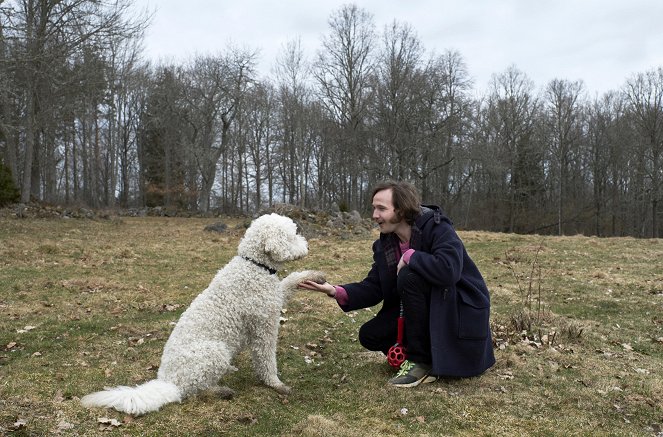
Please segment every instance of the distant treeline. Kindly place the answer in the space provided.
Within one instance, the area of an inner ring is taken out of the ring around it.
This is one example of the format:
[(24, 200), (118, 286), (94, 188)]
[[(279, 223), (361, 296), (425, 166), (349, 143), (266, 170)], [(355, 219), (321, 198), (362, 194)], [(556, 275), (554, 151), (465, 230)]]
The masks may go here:
[(215, 55), (200, 55), (181, 63), (149, 64), (139, 49), (150, 17), (132, 15), (129, 0), (9, 0), (0, 4), (0, 153), (7, 184), (14, 184), (21, 200), (100, 207), (162, 206), (204, 211), (215, 209), (225, 213), (251, 213), (276, 201), (312, 208), (330, 208), (332, 204), (369, 213), (371, 185), (387, 178), (412, 180), (422, 191), (424, 202), (440, 204), (460, 228), (529, 233), (654, 237), (663, 235), (661, 206), (663, 170), (663, 70), (659, 65), (625, 79), (623, 87), (600, 96), (589, 97), (581, 80), (555, 79), (539, 88), (515, 66), (494, 75), (484, 95), (477, 95), (461, 53), (451, 51), (430, 55), (409, 25), (395, 21), (378, 31), (369, 12), (350, 4), (330, 13), (328, 29), (322, 31), (316, 58), (306, 59), (298, 39), (285, 45), (270, 76), (261, 78), (256, 72), (257, 52), (230, 45)]

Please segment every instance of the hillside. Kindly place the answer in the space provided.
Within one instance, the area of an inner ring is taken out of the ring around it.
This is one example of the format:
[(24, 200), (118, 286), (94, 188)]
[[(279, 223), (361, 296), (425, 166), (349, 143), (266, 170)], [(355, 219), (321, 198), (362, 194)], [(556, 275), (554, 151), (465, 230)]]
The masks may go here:
[[(255, 382), (248, 355), (241, 355), (236, 364), (239, 370), (225, 381), (238, 393), (232, 401), (202, 397), (167, 406), (158, 412), (134, 419), (114, 411), (82, 409), (77, 399), (104, 386), (137, 384), (153, 377), (172, 324), (222, 265), (234, 255), (245, 221), (231, 218), (113, 217), (101, 220), (75, 219), (0, 218), (0, 433), (11, 435), (302, 435), (307, 436), (494, 435), (663, 435), (663, 239), (548, 237), (480, 232), (459, 232), (486, 279), (492, 294), (492, 323), (497, 364), (481, 377), (463, 380), (445, 380), (409, 391), (385, 386), (391, 372), (383, 357), (364, 351), (356, 341), (357, 328), (375, 309), (344, 314), (331, 299), (302, 291), (294, 297), (283, 316), (278, 355), (281, 378), (295, 390), (285, 398)], [(312, 268), (326, 271), (332, 284), (360, 280), (370, 266), (372, 233), (326, 234), (318, 232), (309, 234), (310, 256), (287, 266), (289, 271)], [(222, 233), (205, 231), (205, 227), (222, 219), (228, 226)]]

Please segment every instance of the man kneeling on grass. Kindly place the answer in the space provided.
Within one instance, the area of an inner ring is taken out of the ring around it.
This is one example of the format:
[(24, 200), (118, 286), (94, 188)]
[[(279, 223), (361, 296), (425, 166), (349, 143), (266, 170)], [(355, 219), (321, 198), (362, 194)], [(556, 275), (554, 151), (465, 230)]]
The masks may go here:
[(328, 283), (304, 282), (300, 287), (325, 293), (334, 298), (345, 312), (373, 306), (382, 301), (383, 305), (377, 315), (359, 329), (359, 341), (367, 349), (387, 353), (397, 340), (397, 320), (402, 309), (405, 321), (404, 340), (407, 356), (396, 376), (389, 380), (389, 384), (399, 387), (412, 387), (437, 380), (437, 376), (464, 377), (479, 375), (495, 363), (489, 324), (490, 301), (488, 289), (483, 278), (448, 219), (437, 205), (421, 205), (418, 191), (411, 183), (401, 182), (384, 182), (375, 187), (372, 198), (373, 218), (380, 230), (380, 238), (373, 243), (373, 265), (366, 278), (361, 282), (334, 286)]

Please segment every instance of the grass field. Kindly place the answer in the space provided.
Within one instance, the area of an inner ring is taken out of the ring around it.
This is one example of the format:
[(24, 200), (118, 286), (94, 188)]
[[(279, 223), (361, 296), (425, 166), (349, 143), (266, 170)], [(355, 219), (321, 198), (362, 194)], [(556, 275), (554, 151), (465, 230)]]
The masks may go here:
[[(0, 434), (15, 436), (74, 435), (179, 435), (384, 436), (630, 435), (663, 436), (663, 240), (525, 236), (478, 232), (459, 232), (486, 279), (492, 294), (492, 324), (497, 364), (481, 377), (459, 380), (445, 380), (410, 390), (387, 387), (386, 381), (392, 374), (383, 357), (364, 351), (356, 340), (357, 329), (377, 308), (344, 314), (331, 299), (307, 291), (298, 292), (287, 307), (280, 333), (278, 362), (282, 380), (294, 390), (284, 397), (256, 382), (246, 353), (236, 359), (239, 370), (224, 381), (237, 392), (235, 399), (223, 400), (202, 396), (166, 406), (158, 412), (135, 418), (109, 410), (86, 410), (79, 405), (80, 396), (107, 386), (136, 384), (155, 377), (163, 345), (179, 315), (209, 282), (217, 270), (233, 256), (243, 231), (237, 219), (224, 219), (230, 230), (220, 235), (202, 230), (216, 219), (130, 218), (105, 220), (23, 219), (0, 218)], [(287, 266), (287, 270), (322, 269), (333, 284), (361, 280), (370, 265), (372, 236), (357, 238), (310, 237), (310, 256)]]

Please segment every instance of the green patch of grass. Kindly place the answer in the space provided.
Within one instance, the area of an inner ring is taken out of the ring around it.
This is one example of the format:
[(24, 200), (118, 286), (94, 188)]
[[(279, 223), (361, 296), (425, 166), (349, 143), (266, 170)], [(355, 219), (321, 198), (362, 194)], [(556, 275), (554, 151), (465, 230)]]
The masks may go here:
[[(278, 355), (280, 374), (294, 392), (284, 397), (256, 382), (248, 353), (238, 355), (235, 364), (240, 370), (223, 379), (237, 394), (231, 401), (198, 396), (136, 419), (112, 411), (83, 409), (78, 398), (106, 386), (136, 384), (155, 377), (163, 346), (179, 315), (235, 252), (243, 230), (235, 227), (240, 221), (227, 218), (228, 231), (220, 235), (203, 231), (206, 225), (219, 220), (144, 218), (110, 221), (70, 220), (0, 220), (0, 433), (14, 435), (262, 435), (302, 436), (499, 435), (648, 435), (663, 427), (663, 278), (663, 241), (653, 240), (525, 236), (479, 232), (459, 232), (491, 289), (496, 365), (479, 378), (441, 380), (409, 391), (386, 386), (386, 380), (393, 375), (383, 356), (363, 350), (357, 340), (357, 330), (378, 308), (344, 314), (330, 298), (306, 291), (296, 293), (287, 308), (281, 328)], [(372, 263), (371, 236), (367, 238), (310, 238), (310, 256), (287, 265), (287, 270), (316, 269), (326, 271), (332, 284), (362, 280)], [(117, 419), (119, 427), (97, 422), (100, 417)]]

